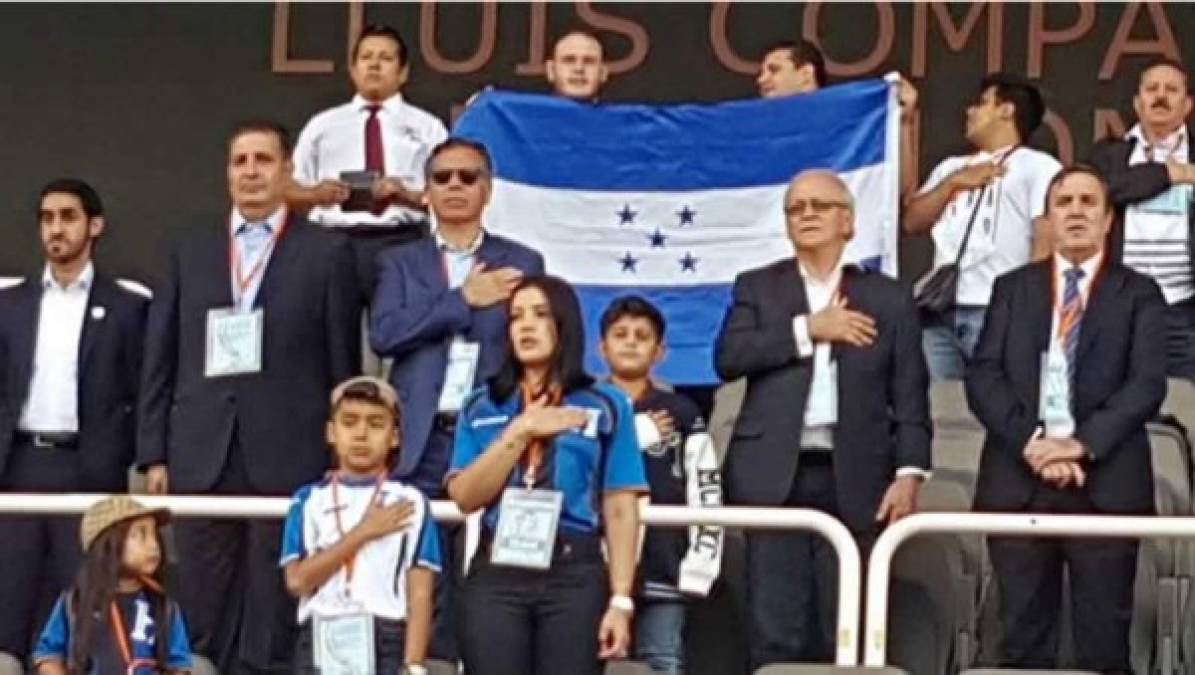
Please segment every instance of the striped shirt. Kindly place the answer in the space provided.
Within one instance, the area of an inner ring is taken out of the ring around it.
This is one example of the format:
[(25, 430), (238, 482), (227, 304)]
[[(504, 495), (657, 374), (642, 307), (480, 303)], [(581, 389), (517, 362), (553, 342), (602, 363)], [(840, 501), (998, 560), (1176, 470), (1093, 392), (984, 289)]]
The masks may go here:
[[(1167, 303), (1174, 304), (1195, 296), (1195, 280), (1192, 275), (1189, 241), (1189, 215), (1191, 196), (1191, 185), (1173, 185), (1165, 191), (1149, 199), (1131, 205), (1126, 209), (1123, 260), (1126, 266), (1151, 277), (1160, 285)], [(1130, 165), (1152, 162), (1160, 163), (1170, 159), (1185, 163), (1189, 161), (1189, 149), (1186, 128), (1181, 126), (1172, 134), (1155, 145), (1150, 145), (1138, 124), (1127, 133), (1137, 141), (1128, 161)]]

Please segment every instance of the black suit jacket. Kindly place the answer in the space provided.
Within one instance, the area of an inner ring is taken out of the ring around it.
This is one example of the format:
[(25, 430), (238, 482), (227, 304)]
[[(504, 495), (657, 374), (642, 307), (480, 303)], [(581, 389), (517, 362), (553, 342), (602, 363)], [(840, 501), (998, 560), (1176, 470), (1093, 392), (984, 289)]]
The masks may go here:
[[(1090, 152), (1088, 160), (1103, 176), (1108, 184), (1111, 198), (1116, 209), (1117, 216), (1109, 236), (1109, 253), (1112, 260), (1119, 263), (1122, 259), (1124, 238), (1124, 213), (1129, 205), (1147, 200), (1163, 192), (1172, 186), (1166, 164), (1153, 162), (1129, 166), (1129, 159), (1137, 142), (1135, 138), (1128, 137), (1119, 139), (1104, 139), (1095, 144)], [(1189, 234), (1188, 243), (1193, 274), (1195, 274), (1195, 209), (1189, 209)]]
[(257, 374), (208, 378), (204, 376), (206, 320), (209, 309), (232, 307), (227, 220), (186, 232), (172, 252), (167, 272), (159, 284), (149, 311), (138, 445), (138, 465), (167, 463), (171, 492), (201, 493), (215, 485), (225, 464), (234, 433), (246, 457), (248, 480), (262, 494), (290, 494), (302, 484), (318, 478), (330, 462), (323, 432), (329, 409), (329, 393), (338, 382), (359, 372), (361, 315), (348, 240), (291, 215), (268, 263), (254, 305), (264, 310), (263, 371)]
[[(127, 471), (133, 461), (136, 435), (136, 410), (148, 299), (119, 285), (113, 280), (97, 272), (90, 291), (79, 345), (77, 385), (80, 444), (78, 448), (79, 491), (124, 492), (127, 488)], [(41, 278), (37, 277), (0, 292), (0, 387), (0, 478), (5, 474), (12, 449), (14, 434), (31, 385), (43, 288)]]
[[(1158, 286), (1150, 279), (1107, 259), (1092, 286), (1081, 323), (1072, 406), (1077, 428), (1074, 435), (1091, 453), (1086, 488), (1095, 507), (1103, 512), (1141, 514), (1153, 512), (1153, 484), (1146, 422), (1156, 414), (1166, 393), (1163, 300)], [(982, 453), (975, 502), (977, 511), (1016, 511), (1025, 507), (1041, 483), (1021, 455), (1038, 424), (1041, 356), (1048, 349), (1053, 315), (1053, 259), (1024, 266), (997, 278), (975, 354), (967, 369), (966, 388), (969, 406), (987, 431)]]
[[(838, 422), (835, 433), (834, 462), (840, 516), (853, 531), (874, 530), (874, 515), (898, 467), (930, 468), (931, 427), (928, 406), (928, 374), (921, 346), (919, 321), (907, 289), (888, 277), (847, 266), (843, 273), (842, 289), (850, 307), (872, 316), (880, 331), (876, 342), (865, 349), (836, 343), (832, 352), (838, 363)], [(716, 344), (716, 370), (724, 380), (747, 377), (747, 390), (726, 458), (727, 497), (730, 503), (769, 506), (783, 504), (790, 491), (798, 466), (798, 453), (813, 368), (813, 358), (799, 358), (792, 323), (795, 316), (809, 313), (807, 297), (796, 260), (787, 259), (739, 275), (734, 284), (732, 304)]]

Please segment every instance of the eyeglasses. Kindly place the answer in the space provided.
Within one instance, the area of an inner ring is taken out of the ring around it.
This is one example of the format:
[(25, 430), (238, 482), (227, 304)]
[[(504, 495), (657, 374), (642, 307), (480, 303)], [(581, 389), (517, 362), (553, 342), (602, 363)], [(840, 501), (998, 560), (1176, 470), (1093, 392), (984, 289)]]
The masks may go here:
[(784, 211), (787, 216), (801, 216), (808, 210), (815, 214), (821, 215), (827, 213), (832, 209), (836, 208), (849, 209), (851, 205), (844, 201), (831, 201), (816, 199), (808, 200), (797, 200), (785, 206)]
[(486, 173), (480, 169), (442, 169), (433, 171), (430, 174), (431, 179), (434, 184), (443, 186), (450, 183), (454, 175), (458, 178), (463, 185), (470, 186), (477, 182)]

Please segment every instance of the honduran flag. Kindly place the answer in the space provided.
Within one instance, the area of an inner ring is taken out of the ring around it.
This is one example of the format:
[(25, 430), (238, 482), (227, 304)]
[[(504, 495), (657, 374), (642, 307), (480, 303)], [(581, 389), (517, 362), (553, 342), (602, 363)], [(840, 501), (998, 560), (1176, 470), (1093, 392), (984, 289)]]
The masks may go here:
[(522, 242), (544, 254), (548, 271), (573, 283), (582, 304), (587, 335), (587, 366), (593, 374), (607, 372), (596, 353), (600, 313), (618, 296), (639, 293), (665, 314), (667, 355), (656, 375), (673, 384), (716, 383), (712, 348), (729, 302), (736, 274), (794, 254), (785, 231), (782, 196), (790, 179), (802, 169), (829, 168), (843, 176), (856, 202), (856, 232), (846, 251), (847, 259), (895, 276), (897, 269), (898, 144), (899, 112), (892, 78), (841, 84), (810, 94), (783, 98), (677, 105), (584, 104), (558, 97), (487, 90), (458, 119), (453, 134), (484, 142), (492, 155), (495, 170), (492, 199), (484, 219), (487, 229)]

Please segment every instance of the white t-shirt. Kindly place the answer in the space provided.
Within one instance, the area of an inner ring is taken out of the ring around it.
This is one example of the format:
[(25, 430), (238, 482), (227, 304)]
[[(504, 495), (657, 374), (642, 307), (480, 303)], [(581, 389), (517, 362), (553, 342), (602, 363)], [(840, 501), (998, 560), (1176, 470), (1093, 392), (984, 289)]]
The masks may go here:
[[(325, 179), (340, 179), (341, 172), (365, 170), (365, 126), (369, 116), (369, 102), (358, 94), (350, 102), (324, 111), (314, 116), (303, 129), (293, 151), (294, 177), (298, 183), (309, 186)], [(378, 113), (383, 144), (383, 160), (386, 176), (399, 179), (408, 189), (420, 190), (424, 188), (424, 166), (433, 148), (449, 137), (444, 124), (435, 116), (404, 101), (400, 93), (382, 102)], [(313, 208), (309, 215), (311, 220), (329, 226), (366, 225), (393, 226), (405, 221), (426, 219), (426, 215), (420, 211), (392, 204), (380, 215), (364, 212), (344, 213), (339, 206)]]
[[(958, 170), (974, 164), (1003, 159), (1006, 169), (1005, 175), (990, 184), (977, 214), (960, 268), (957, 301), (960, 305), (985, 306), (989, 303), (994, 281), (999, 275), (1028, 263), (1032, 248), (1033, 220), (1044, 212), (1048, 184), (1062, 166), (1055, 158), (1041, 151), (1021, 146), (965, 156), (950, 157), (938, 164), (920, 190), (921, 195), (931, 191)], [(945, 207), (931, 232), (935, 247), (934, 269), (954, 262), (981, 189), (958, 192)]]

